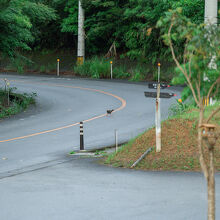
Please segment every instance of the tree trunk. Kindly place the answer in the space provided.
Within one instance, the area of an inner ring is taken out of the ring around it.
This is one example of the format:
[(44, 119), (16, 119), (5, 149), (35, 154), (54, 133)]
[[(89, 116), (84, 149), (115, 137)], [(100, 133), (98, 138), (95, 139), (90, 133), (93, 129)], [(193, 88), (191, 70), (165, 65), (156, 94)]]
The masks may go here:
[(208, 179), (208, 170), (207, 166), (205, 162), (202, 143), (202, 130), (200, 128), (201, 124), (202, 126), (203, 120), (203, 116), (204, 118), (202, 103), (200, 107), (199, 105), (200, 113), (199, 117), (198, 130), (198, 145), (199, 155), (199, 159), (201, 167), (202, 170), (206, 179)]
[(203, 109), (202, 104), (200, 107), (199, 105), (200, 111), (198, 133), (198, 144), (200, 159), (200, 164), (205, 177), (207, 181), (208, 200), (208, 220), (215, 220), (215, 180), (214, 161), (214, 149), (209, 149), (209, 158), (210, 162), (209, 167), (207, 165), (205, 161), (202, 143), (202, 131), (199, 127), (202, 125), (203, 121), (204, 114), (203, 113)]
[(208, 194), (208, 220), (215, 220), (215, 178), (214, 161), (214, 150), (212, 149), (210, 150), (209, 151), (210, 166), (209, 169), (209, 176), (207, 180)]

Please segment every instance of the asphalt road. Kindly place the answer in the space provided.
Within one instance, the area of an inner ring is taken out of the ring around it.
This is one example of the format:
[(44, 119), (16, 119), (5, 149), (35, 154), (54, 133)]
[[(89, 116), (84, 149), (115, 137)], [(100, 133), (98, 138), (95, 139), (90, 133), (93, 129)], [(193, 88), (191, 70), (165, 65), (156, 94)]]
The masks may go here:
[[(154, 124), (155, 100), (151, 98), (145, 98), (144, 91), (149, 90), (146, 85), (134, 84), (106, 81), (72, 79), (68, 78), (42, 77), (19, 76), (7, 75), (11, 87), (15, 87), (21, 92), (25, 92), (29, 93), (33, 92), (37, 93), (37, 101), (36, 105), (25, 112), (9, 119), (4, 120), (0, 122), (0, 158), (7, 158), (7, 160), (0, 160), (0, 175), (5, 172), (35, 164), (58, 159), (62, 155), (74, 150), (79, 150), (79, 127), (78, 122), (82, 121), (91, 120), (84, 123), (84, 127), (85, 149), (99, 148), (107, 146), (113, 145), (115, 140), (114, 135), (115, 128), (117, 129), (120, 143), (125, 142), (142, 132)], [(175, 97), (170, 99), (162, 100), (162, 118), (166, 118), (168, 113), (168, 108), (172, 102), (175, 102)], [(110, 116), (105, 115), (108, 108), (118, 110)], [(5, 78), (5, 75), (0, 75), (0, 78)], [(2, 86), (4, 85), (1, 79)]]
[[(84, 121), (85, 145), (86, 149), (98, 148), (114, 144), (114, 129), (118, 130), (120, 142), (128, 141), (154, 124), (155, 100), (144, 97), (144, 91), (150, 91), (145, 84), (134, 84), (119, 82), (103, 81), (48, 77), (44, 76), (23, 76), (7, 75), (11, 85), (17, 87), (20, 92), (37, 92), (37, 104), (25, 112), (0, 122), (0, 219), (7, 220), (38, 220), (99, 219), (140, 219), (159, 220), (186, 219), (199, 220), (206, 219), (206, 188), (205, 181), (202, 175), (198, 173), (147, 172), (111, 168), (97, 164), (97, 159), (91, 158), (80, 158), (76, 156), (67, 156), (68, 152), (79, 149), (79, 127), (78, 122)], [(220, 196), (219, 192), (220, 182), (220, 175), (216, 174), (217, 220), (220, 215)], [(166, 118), (168, 114), (168, 108), (171, 103), (175, 102), (175, 98), (162, 100), (162, 118)], [(110, 116), (105, 115), (107, 109), (118, 109), (115, 113)], [(178, 93), (174, 88), (165, 91)], [(0, 75), (0, 78), (5, 78), (5, 75)]]

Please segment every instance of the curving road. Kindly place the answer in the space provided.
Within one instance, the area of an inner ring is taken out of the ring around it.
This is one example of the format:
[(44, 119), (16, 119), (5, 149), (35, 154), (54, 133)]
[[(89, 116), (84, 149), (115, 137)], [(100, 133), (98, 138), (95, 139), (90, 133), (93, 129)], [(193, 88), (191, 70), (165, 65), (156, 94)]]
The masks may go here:
[[(206, 220), (206, 186), (202, 174), (198, 173), (164, 172), (148, 172), (125, 169), (116, 169), (98, 164), (96, 158), (81, 158), (77, 156), (67, 156), (68, 152), (79, 149), (79, 122), (84, 120), (85, 145), (86, 149), (98, 148), (114, 144), (114, 129), (118, 130), (120, 143), (127, 141), (155, 124), (154, 123), (155, 100), (146, 98), (143, 91), (148, 91), (147, 84), (132, 84), (113, 81), (91, 80), (64, 78), (57, 78), (42, 76), (29, 76), (7, 75), (10, 82), (22, 92), (34, 92), (38, 93), (36, 106), (31, 107), (27, 111), (10, 118), (0, 121), (0, 219), (7, 220), (85, 220), (89, 219), (100, 220), (127, 220), (131, 219), (144, 220)], [(216, 173), (216, 220), (220, 215), (220, 175)], [(162, 118), (166, 118), (168, 114), (168, 108), (175, 98), (162, 100)], [(117, 109), (111, 116), (106, 116), (106, 109)], [(166, 91), (177, 92), (172, 88)], [(6, 75), (0, 75), (4, 79)]]
[[(85, 149), (97, 148), (114, 145), (114, 130), (118, 129), (119, 139), (120, 143), (125, 142), (152, 126), (154, 123), (155, 99), (146, 99), (143, 92), (148, 90), (147, 84), (133, 84), (118, 82), (102, 81), (68, 78), (60, 78), (40, 76), (31, 76), (7, 75), (11, 87), (16, 87), (19, 92), (25, 92), (29, 93), (33, 92), (37, 92), (37, 101), (36, 105), (25, 112), (0, 122), (0, 156), (8, 160), (0, 160), (0, 173), (47, 161), (54, 160), (73, 150), (79, 150), (79, 122), (84, 120)], [(175, 98), (162, 100), (162, 117), (167, 118), (168, 108)], [(110, 116), (106, 116), (106, 109), (113, 109), (116, 111)], [(0, 78), (5, 78), (5, 75), (0, 75)], [(3, 86), (3, 79), (1, 81)]]

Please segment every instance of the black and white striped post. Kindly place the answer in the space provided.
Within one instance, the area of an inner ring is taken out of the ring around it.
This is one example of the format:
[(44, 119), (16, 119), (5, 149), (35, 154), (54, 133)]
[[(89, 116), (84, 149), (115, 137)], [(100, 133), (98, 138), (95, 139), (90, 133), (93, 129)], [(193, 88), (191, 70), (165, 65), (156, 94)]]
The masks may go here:
[(84, 149), (84, 140), (83, 127), (83, 122), (80, 122), (80, 150), (83, 151)]

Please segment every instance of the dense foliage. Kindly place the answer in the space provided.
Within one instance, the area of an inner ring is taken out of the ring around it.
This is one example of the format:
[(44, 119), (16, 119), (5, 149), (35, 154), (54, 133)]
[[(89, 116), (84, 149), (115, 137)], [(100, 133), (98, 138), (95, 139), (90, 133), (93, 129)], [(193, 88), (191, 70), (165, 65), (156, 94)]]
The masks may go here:
[[(184, 14), (193, 20), (198, 22), (203, 20), (204, 2), (200, 0), (193, 1), (189, 1), (182, 0), (178, 1), (174, 0), (165, 0), (161, 1), (157, 0), (150, 1), (142, 0), (125, 0), (121, 1), (103, 0), (104, 1), (96, 0), (91, 1), (89, 0), (83, 0), (83, 6), (85, 10), (86, 18), (85, 24), (87, 51), (94, 53), (106, 53), (111, 45), (115, 43), (118, 50), (122, 55), (133, 59), (144, 60), (147, 58), (153, 61), (167, 55), (167, 49), (164, 45), (160, 36), (160, 29), (156, 28), (156, 22), (168, 9), (183, 6), (185, 7)], [(72, 31), (75, 35), (77, 32), (77, 23), (72, 22), (76, 19), (77, 13), (77, 2), (69, 0), (67, 4), (69, 11), (68, 17), (63, 21), (63, 31)]]
[[(219, 92), (218, 89), (220, 85), (220, 78), (218, 66), (220, 65), (220, 30), (219, 26), (214, 25), (200, 24), (193, 23), (190, 19), (184, 16), (182, 8), (178, 8), (175, 10), (171, 10), (165, 13), (165, 16), (158, 21), (157, 26), (160, 27), (163, 33), (162, 37), (163, 37), (165, 43), (171, 48), (173, 57), (177, 66), (177, 75), (173, 79), (173, 84), (190, 84), (191, 82), (192, 87), (189, 86), (184, 89), (182, 93), (183, 99), (187, 99), (192, 93), (192, 89), (195, 91), (194, 98), (198, 96), (199, 97), (212, 96), (219, 96)], [(179, 42), (184, 42), (184, 49), (181, 53), (179, 50)], [(210, 88), (214, 88), (210, 95)], [(177, 55), (179, 54), (179, 61)]]
[[(82, 0), (85, 11), (86, 48), (87, 54), (105, 54), (114, 42), (117, 49), (118, 55), (125, 56), (133, 59), (153, 61), (167, 56), (168, 52), (160, 36), (160, 28), (156, 28), (156, 22), (168, 9), (184, 6), (184, 15), (190, 17), (192, 21), (199, 23), (203, 22), (204, 1), (200, 0), (151, 0), (153, 1), (139, 0)], [(6, 54), (13, 57), (18, 51), (34, 49), (40, 50), (45, 49), (76, 48), (77, 34), (78, 0), (0, 0), (0, 28), (1, 32), (0, 39), (0, 50), (1, 54)]]
[(34, 43), (34, 40), (37, 40), (38, 37), (41, 37), (42, 33), (40, 30), (42, 27), (47, 25), (49, 21), (57, 19), (56, 18), (55, 10), (40, 2), (41, 1), (18, 0), (0, 0), (0, 28), (1, 32), (0, 37), (0, 54), (6, 54), (11, 57), (13, 57), (17, 54), (19, 50), (31, 50), (31, 43)]

